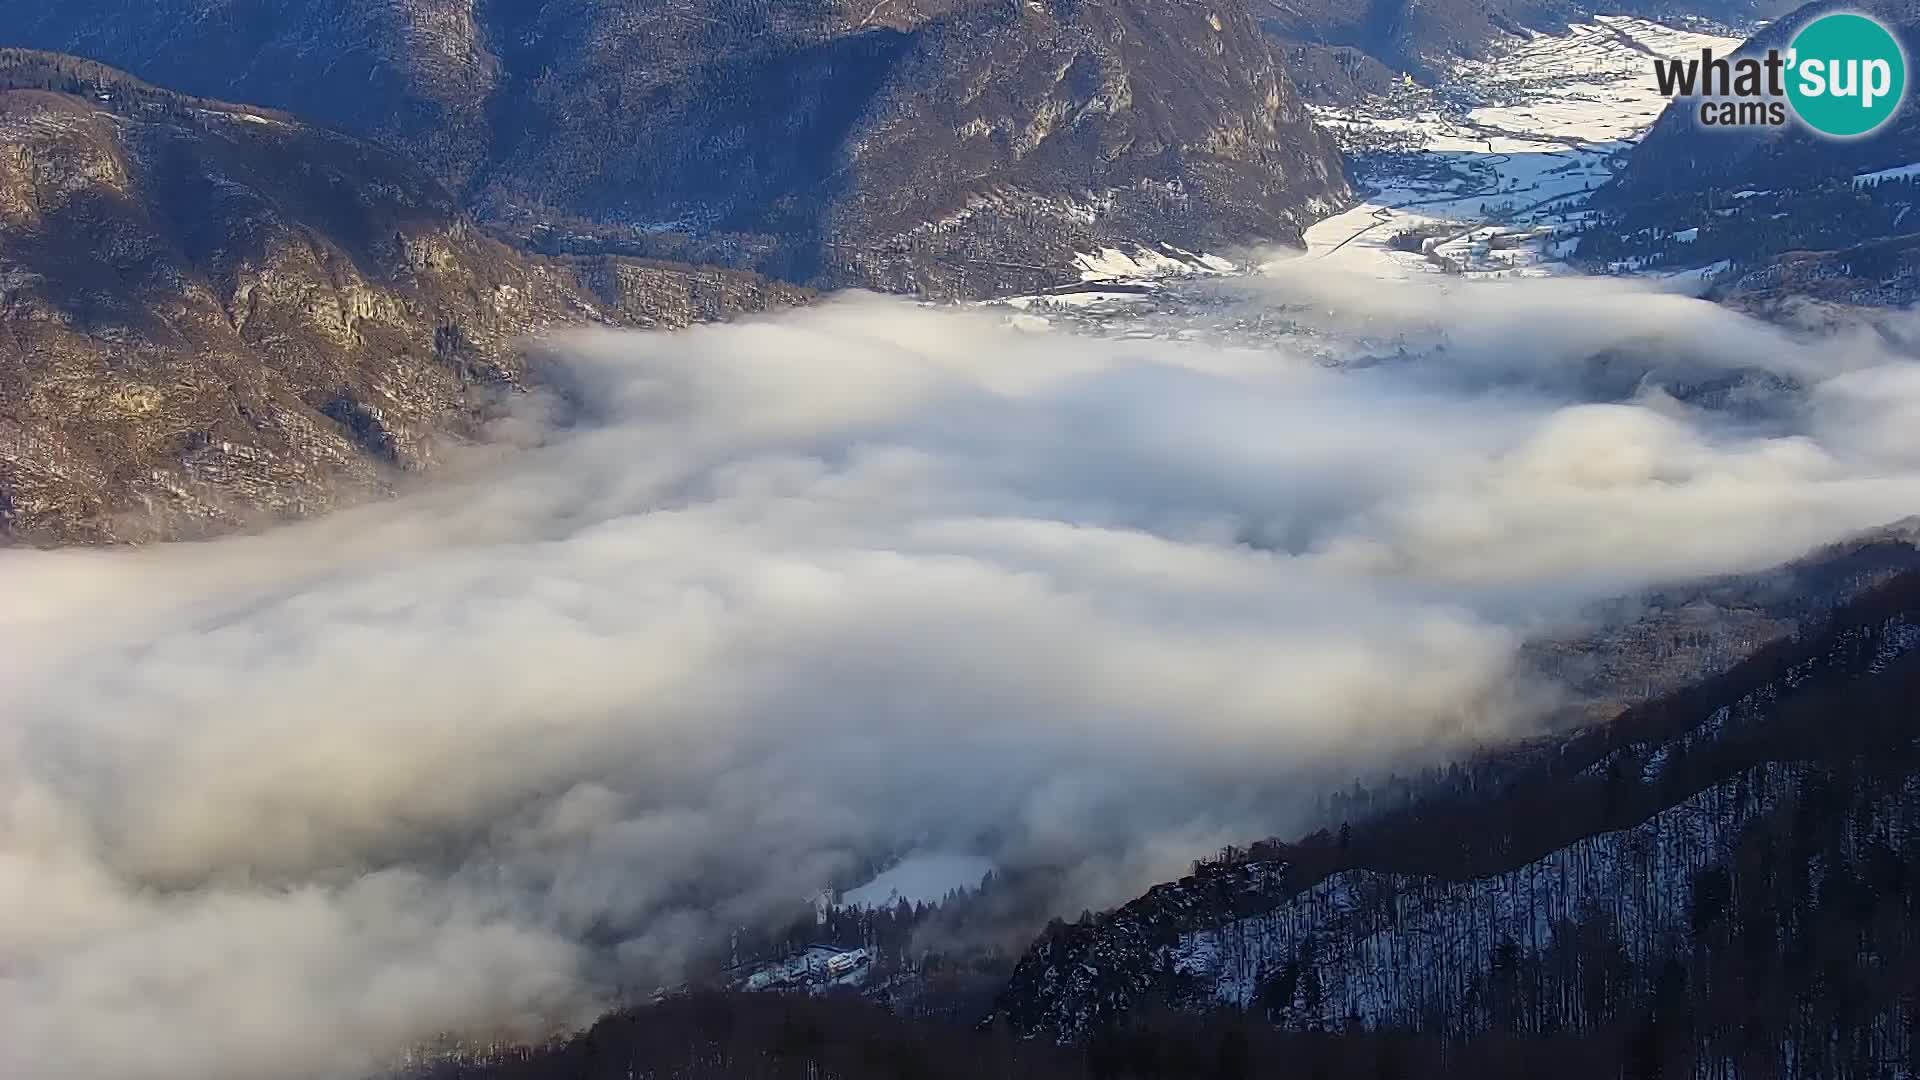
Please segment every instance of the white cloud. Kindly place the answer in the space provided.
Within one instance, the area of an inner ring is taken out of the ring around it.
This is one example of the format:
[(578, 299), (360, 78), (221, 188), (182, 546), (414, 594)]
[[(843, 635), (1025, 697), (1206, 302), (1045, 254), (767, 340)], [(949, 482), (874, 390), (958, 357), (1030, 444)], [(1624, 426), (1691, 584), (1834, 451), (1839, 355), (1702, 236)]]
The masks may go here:
[[(0, 1073), (81, 1077), (341, 1076), (438, 1030), (520, 1032), (585, 1015), (617, 982), (667, 977), (702, 935), (801, 896), (869, 853), (921, 848), (1066, 867), (1069, 909), (1114, 902), (1211, 844), (1286, 828), (1311, 781), (1524, 728), (1540, 699), (1513, 676), (1513, 649), (1542, 613), (1663, 578), (1760, 567), (1920, 507), (1916, 366), (1863, 340), (1803, 342), (1696, 301), (1550, 283), (1377, 297), (1339, 281), (1281, 279), (1253, 303), (1308, 303), (1341, 332), (1448, 345), (1426, 358), (1341, 374), (1293, 352), (1021, 334), (992, 318), (854, 296), (772, 320), (659, 335), (587, 334), (552, 342), (566, 399), (512, 429), (523, 450), (486, 456), (406, 498), (255, 537), (136, 551), (0, 552), (0, 685), (0, 1050)], [(1722, 375), (1752, 364), (1806, 387), (1727, 414), (1684, 405), (1656, 386), (1665, 371)], [(1624, 358), (1595, 374), (1594, 351), (1659, 349), (1653, 378)]]

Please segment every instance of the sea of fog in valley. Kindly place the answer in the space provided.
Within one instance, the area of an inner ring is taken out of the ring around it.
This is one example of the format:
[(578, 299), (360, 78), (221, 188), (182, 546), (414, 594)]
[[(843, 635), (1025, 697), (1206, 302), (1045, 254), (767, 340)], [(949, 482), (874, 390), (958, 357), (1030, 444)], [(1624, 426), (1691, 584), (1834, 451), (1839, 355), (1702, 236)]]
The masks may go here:
[(668, 333), (573, 333), (545, 340), (546, 384), (445, 470), (399, 498), (253, 536), (135, 549), (0, 552), (0, 911), (0, 1072), (80, 1078), (355, 1074), (438, 1032), (531, 1037), (591, 1017), (624, 987), (674, 980), (728, 932), (890, 853), (1055, 871), (1058, 912), (1116, 904), (1217, 846), (1301, 828), (1314, 794), (1377, 769), (1415, 767), (1539, 728), (1561, 693), (1516, 662), (1520, 644), (1604, 599), (1656, 583), (1771, 566), (1920, 506), (1920, 373), (1902, 323), (1810, 339), (1656, 286), (1576, 279), (1378, 282), (1283, 260), (1261, 274), (1188, 284), (1222, 323), (1282, 328), (1261, 334), (1097, 338), (995, 308), (943, 309), (861, 294), (770, 317)]

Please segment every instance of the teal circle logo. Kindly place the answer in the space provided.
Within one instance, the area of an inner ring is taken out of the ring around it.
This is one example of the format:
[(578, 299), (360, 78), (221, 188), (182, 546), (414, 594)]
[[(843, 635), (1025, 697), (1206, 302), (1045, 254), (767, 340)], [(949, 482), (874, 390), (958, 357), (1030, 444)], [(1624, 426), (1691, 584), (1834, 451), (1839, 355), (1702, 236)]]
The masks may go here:
[(1869, 16), (1837, 12), (1816, 18), (1799, 31), (1790, 44), (1787, 95), (1796, 115), (1816, 132), (1836, 138), (1851, 138), (1869, 134), (1885, 124), (1899, 108), (1905, 92), (1906, 61), (1901, 45), (1887, 28)]

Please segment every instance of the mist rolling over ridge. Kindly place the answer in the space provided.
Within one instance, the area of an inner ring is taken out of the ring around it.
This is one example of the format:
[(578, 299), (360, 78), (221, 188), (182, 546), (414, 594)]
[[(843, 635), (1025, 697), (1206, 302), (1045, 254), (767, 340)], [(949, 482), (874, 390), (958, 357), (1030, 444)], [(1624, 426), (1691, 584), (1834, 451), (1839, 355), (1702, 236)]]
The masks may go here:
[[(1920, 365), (1876, 336), (1801, 338), (1698, 300), (1628, 287), (1558, 281), (1381, 289), (1284, 266), (1241, 284), (1240, 304), (1293, 309), (1320, 347), (1399, 336), (1405, 359), (1343, 369), (1285, 339), (1265, 348), (1023, 332), (998, 317), (853, 294), (773, 318), (666, 333), (580, 332), (546, 340), (547, 385), (458, 468), (403, 497), (249, 537), (136, 549), (1, 552), (0, 910), (0, 1073), (79, 1077), (353, 1076), (442, 1031), (528, 1037), (589, 1019), (623, 991), (681, 977), (693, 954), (882, 851), (948, 851), (1061, 870), (1058, 911), (1117, 904), (1212, 846), (1298, 827), (1316, 789), (1538, 730), (1560, 693), (1516, 664), (1519, 645), (1595, 600), (1664, 581), (1767, 567), (1920, 506)], [(1705, 409), (1661, 380), (1671, 371), (1730, 378), (1743, 407)]]

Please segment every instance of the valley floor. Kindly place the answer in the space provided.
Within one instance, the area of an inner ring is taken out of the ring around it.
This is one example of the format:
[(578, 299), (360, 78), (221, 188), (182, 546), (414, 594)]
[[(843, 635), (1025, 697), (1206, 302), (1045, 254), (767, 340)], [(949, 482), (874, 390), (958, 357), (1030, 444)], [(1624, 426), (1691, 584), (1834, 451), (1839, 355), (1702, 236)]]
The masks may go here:
[(1565, 272), (1566, 234), (1581, 218), (1586, 194), (1601, 186), (1666, 105), (1653, 82), (1653, 59), (1737, 48), (1739, 39), (1681, 30), (1629, 16), (1600, 16), (1562, 36), (1540, 36), (1490, 61), (1464, 62), (1437, 88), (1407, 84), (1387, 100), (1317, 110), (1319, 120), (1338, 135), (1367, 194), (1359, 204), (1308, 229), (1306, 256), (1342, 270), (1388, 279), (1448, 271), (1473, 276)]

